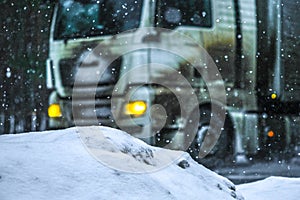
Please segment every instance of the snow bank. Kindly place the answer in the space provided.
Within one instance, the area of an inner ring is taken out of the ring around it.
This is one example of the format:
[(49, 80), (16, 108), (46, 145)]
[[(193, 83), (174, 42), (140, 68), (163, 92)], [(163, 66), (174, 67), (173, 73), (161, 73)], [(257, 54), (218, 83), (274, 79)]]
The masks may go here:
[(300, 178), (294, 178), (274, 177), (269, 177), (269, 178), (259, 181), (252, 183), (245, 184), (237, 186), (239, 190), (240, 191), (241, 191), (246, 200), (248, 199), (251, 200), (266, 200), (270, 199), (275, 200), (284, 200), (282, 199), (291, 200), (299, 200), (300, 198)]
[(80, 128), (72, 128), (64, 130), (0, 136), (0, 200), (32, 199), (49, 199), (53, 200), (62, 199), (175, 199), (243, 199), (241, 195), (235, 191), (235, 186), (229, 181), (193, 161), (186, 153), (161, 149), (149, 146), (141, 141), (123, 132), (114, 129), (103, 127), (84, 127)]

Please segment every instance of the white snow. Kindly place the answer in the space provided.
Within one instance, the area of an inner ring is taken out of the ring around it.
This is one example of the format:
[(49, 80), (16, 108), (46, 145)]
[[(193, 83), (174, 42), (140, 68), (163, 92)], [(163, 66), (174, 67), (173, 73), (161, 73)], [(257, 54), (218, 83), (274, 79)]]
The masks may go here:
[[(299, 199), (300, 179), (272, 178), (251, 184), (239, 185), (235, 192), (235, 186), (225, 178), (218, 175), (193, 161), (188, 154), (178, 151), (173, 151), (152, 147), (137, 139), (121, 131), (105, 127), (78, 127), (62, 130), (0, 136), (0, 200), (17, 200), (70, 199), (178, 199), (244, 199), (261, 199)], [(187, 167), (180, 167), (177, 163), (182, 163)]]
[(295, 178), (275, 177), (270, 177), (263, 180), (252, 183), (245, 184), (237, 186), (238, 190), (242, 193), (245, 198), (251, 200), (251, 199), (256, 200), (284, 200), (282, 199), (291, 200), (299, 200), (300, 198), (300, 178)]

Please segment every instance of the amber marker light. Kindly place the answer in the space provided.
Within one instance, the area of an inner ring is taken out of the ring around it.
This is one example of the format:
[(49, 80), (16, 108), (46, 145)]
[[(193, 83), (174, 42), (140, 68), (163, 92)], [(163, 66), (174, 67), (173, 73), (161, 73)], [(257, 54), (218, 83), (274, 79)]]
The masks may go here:
[(277, 94), (276, 93), (272, 93), (274, 94), (271, 94), (271, 99), (273, 99), (273, 100), (277, 98)]
[(132, 101), (134, 102), (129, 102), (127, 105), (126, 103), (125, 110), (126, 108), (125, 113), (128, 115), (140, 116), (144, 114), (145, 113), (147, 109), (147, 105), (146, 102), (142, 101)]
[(48, 116), (51, 118), (55, 118), (60, 117), (62, 116), (61, 109), (59, 105), (60, 104), (51, 104), (48, 108)]
[(267, 136), (271, 138), (274, 137), (275, 133), (271, 130), (272, 131), (268, 131), (267, 135), (269, 135)]

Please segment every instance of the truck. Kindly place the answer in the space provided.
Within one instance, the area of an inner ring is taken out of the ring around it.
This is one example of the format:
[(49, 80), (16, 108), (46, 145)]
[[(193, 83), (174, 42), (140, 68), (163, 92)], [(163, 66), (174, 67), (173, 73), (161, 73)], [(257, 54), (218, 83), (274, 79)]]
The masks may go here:
[(49, 118), (49, 128), (54, 129), (76, 126), (101, 125), (122, 129), (152, 145), (173, 149), (186, 150), (197, 161), (207, 166), (213, 166), (217, 163), (247, 163), (255, 157), (270, 159), (283, 155), (287, 158), (298, 157), (300, 150), (300, 71), (300, 45), (299, 6), (299, 1), (287, 0), (268, 0), (264, 1), (252, 0), (179, 0), (175, 1), (159, 0), (61, 0), (56, 2), (51, 26), (47, 64), (47, 88), (51, 90), (48, 112)]

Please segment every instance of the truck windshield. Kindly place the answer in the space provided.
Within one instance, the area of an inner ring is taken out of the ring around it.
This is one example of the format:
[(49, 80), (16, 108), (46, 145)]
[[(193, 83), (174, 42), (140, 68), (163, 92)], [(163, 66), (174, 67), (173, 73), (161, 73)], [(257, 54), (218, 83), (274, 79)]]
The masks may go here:
[(179, 26), (208, 27), (206, 28), (212, 27), (212, 22), (211, 5), (210, 0), (179, 0), (175, 1), (163, 0), (157, 0), (156, 10), (155, 21), (156, 26), (160, 27), (173, 29)]
[(108, 35), (117, 34), (121, 32), (139, 27), (142, 5), (142, 0), (117, 0), (119, 1), (111, 0), (60, 0), (59, 5), (57, 16), (56, 25), (54, 35), (54, 39), (64, 39), (79, 38), (102, 35)]

